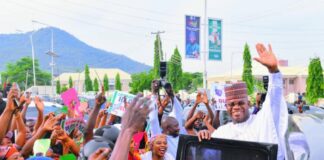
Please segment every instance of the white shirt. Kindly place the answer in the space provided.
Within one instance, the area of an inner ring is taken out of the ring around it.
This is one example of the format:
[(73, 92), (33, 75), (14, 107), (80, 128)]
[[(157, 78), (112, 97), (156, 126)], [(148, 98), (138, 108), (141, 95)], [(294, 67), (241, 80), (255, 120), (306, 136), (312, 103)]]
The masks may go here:
[[(152, 151), (148, 151), (150, 152), (146, 152), (145, 154), (140, 155), (141, 159), (142, 160), (152, 160)], [(171, 155), (169, 153), (165, 153), (164, 158), (164, 160), (175, 160), (175, 158)]]
[[(151, 137), (161, 134), (162, 134), (162, 130), (159, 124), (158, 115), (158, 108), (156, 104), (156, 100), (154, 101), (153, 101), (150, 107), (152, 110), (149, 114), (149, 120), (151, 135)], [(182, 118), (182, 114), (183, 110), (180, 103), (176, 97), (174, 97), (174, 102), (173, 109), (168, 116), (176, 118), (178, 120), (180, 131), (179, 133), (182, 134), (187, 134), (187, 133), (183, 126)], [(177, 153), (179, 137), (180, 136), (174, 137), (167, 135), (167, 139), (168, 145), (167, 153), (171, 154), (174, 157), (176, 157)], [(150, 100), (152, 100), (156, 99), (156, 97), (155, 97)]]
[(285, 134), (287, 130), (288, 122), (288, 111), (287, 106), (283, 97), (282, 84), (282, 78), (281, 73), (269, 74), (269, 84), (266, 99), (263, 105), (263, 108), (259, 111), (257, 115), (252, 115), (244, 122), (235, 124), (231, 122), (225, 125), (221, 126), (216, 130), (212, 133), (212, 137), (215, 138), (233, 139), (237, 140), (259, 142), (278, 144), (278, 150), (277, 159), (280, 160), (285, 158), (287, 154), (286, 149), (286, 145)]

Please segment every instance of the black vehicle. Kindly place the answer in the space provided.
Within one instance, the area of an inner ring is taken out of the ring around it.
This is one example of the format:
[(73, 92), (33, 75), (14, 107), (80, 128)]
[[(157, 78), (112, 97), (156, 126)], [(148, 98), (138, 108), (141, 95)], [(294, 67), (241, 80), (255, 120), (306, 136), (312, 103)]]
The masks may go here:
[(273, 160), (277, 159), (277, 155), (278, 145), (276, 144), (262, 143), (242, 141), (223, 139), (213, 138), (210, 140), (205, 140), (199, 143), (197, 136), (180, 135), (179, 144), (177, 154), (177, 160), (238, 160), (236, 159), (245, 160)]

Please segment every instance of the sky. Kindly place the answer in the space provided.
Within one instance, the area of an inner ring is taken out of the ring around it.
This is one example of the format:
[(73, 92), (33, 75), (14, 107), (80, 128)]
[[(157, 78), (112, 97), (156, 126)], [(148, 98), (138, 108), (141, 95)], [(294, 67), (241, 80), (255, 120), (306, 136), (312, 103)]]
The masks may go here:
[[(0, 0), (0, 34), (17, 33), (17, 29), (26, 32), (47, 26), (31, 22), (35, 20), (65, 30), (91, 46), (127, 56), (135, 60), (153, 66), (153, 60), (154, 42), (155, 36), (150, 32), (165, 31), (161, 36), (162, 42), (162, 49), (168, 60), (177, 46), (182, 57), (184, 71), (191, 72), (203, 72), (203, 64), (202, 60), (185, 59), (185, 15), (192, 15), (204, 17), (205, 1), (199, 0), (100, 0)], [(288, 60), (289, 66), (307, 66), (310, 58), (317, 56), (324, 62), (324, 0), (274, 0), (270, 1), (262, 0), (207, 0), (207, 17), (221, 19), (223, 23), (222, 61), (207, 61), (207, 68), (208, 76), (230, 72), (231, 68), (234, 70), (241, 69), (243, 64), (242, 55), (245, 42), (249, 45), (252, 57), (258, 56), (255, 49), (256, 43), (272, 44), (273, 50), (279, 59)], [(201, 43), (202, 41), (203, 33), (201, 29)]]

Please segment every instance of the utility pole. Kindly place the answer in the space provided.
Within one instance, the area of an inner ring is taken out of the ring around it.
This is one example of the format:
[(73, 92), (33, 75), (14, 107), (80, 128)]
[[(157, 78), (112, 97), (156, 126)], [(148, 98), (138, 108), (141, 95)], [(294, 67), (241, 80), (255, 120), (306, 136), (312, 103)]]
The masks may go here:
[(159, 31), (155, 32), (151, 32), (151, 34), (159, 36), (158, 37), (159, 43), (158, 41), (159, 53), (160, 61), (164, 61), (163, 58), (163, 56), (161, 52), (161, 46), (160, 45), (161, 41), (160, 38), (161, 40), (160, 35), (161, 34), (165, 33), (165, 31)]
[[(52, 96), (55, 97), (56, 93), (54, 91), (54, 69), (55, 65), (54, 60), (55, 57), (59, 57), (58, 56), (54, 51), (54, 43), (53, 28), (51, 28), (51, 47), (50, 51), (45, 54), (49, 54), (47, 55), (51, 56), (51, 64), (50, 62), (51, 70), (51, 84), (52, 92)], [(31, 21), (34, 23), (36, 23), (50, 27), (51, 27), (51, 26), (45, 23), (34, 20)]]
[[(36, 85), (36, 80), (35, 65), (35, 54), (33, 40), (33, 35), (35, 31), (33, 30), (35, 29), (33, 29), (29, 36), (31, 45), (32, 59), (33, 75), (33, 86), (35, 89)], [(16, 31), (20, 33), (25, 33), (21, 30), (16, 29)], [(37, 92), (36, 94), (38, 94)]]
[(207, 17), (207, 0), (203, 1), (205, 2), (204, 7), (204, 16), (203, 33), (203, 38), (204, 42), (203, 47), (203, 69), (204, 67), (203, 72), (203, 85), (204, 89), (208, 90), (207, 89), (207, 74), (206, 63), (207, 47), (207, 41), (206, 43), (207, 37), (207, 24), (208, 26)]

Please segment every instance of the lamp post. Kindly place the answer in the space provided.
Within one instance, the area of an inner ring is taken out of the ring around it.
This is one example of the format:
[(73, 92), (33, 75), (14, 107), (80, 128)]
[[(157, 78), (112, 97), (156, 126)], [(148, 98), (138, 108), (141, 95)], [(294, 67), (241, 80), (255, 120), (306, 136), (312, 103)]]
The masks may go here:
[[(54, 57), (58, 57), (58, 56), (54, 51), (54, 46), (53, 41), (54, 43), (53, 29), (51, 28), (51, 47), (50, 51), (49, 51), (45, 54), (49, 54), (47, 55), (51, 56), (51, 64), (50, 62), (51, 70), (51, 84), (52, 92), (52, 96), (55, 97), (56, 93), (54, 91), (54, 69), (55, 65), (54, 61)], [(34, 20), (31, 21), (34, 23), (36, 23), (50, 27), (52, 26), (49, 25), (45, 23)]]
[[(35, 88), (36, 84), (36, 80), (35, 65), (35, 53), (34, 49), (33, 38), (34, 31), (33, 29), (29, 36), (30, 41), (31, 45), (32, 59), (33, 75), (33, 85)], [(17, 29), (15, 30), (20, 33), (25, 33), (21, 30)]]

